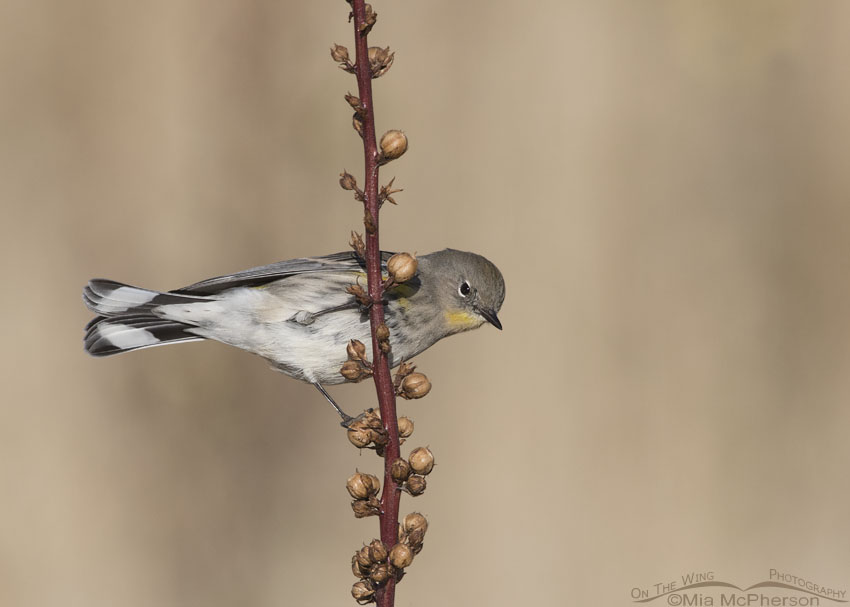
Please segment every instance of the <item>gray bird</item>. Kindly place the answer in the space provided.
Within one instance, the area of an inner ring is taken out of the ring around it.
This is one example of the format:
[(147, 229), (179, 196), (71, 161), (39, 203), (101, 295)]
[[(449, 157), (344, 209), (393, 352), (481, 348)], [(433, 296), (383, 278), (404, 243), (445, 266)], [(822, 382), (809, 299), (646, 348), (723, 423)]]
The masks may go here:
[[(371, 347), (369, 314), (345, 288), (357, 283), (366, 286), (365, 263), (352, 251), (320, 257), (294, 259), (205, 280), (187, 287), (165, 293), (143, 289), (104, 279), (92, 279), (83, 291), (84, 302), (97, 316), (86, 327), (85, 350), (97, 357), (162, 345), (210, 339), (232, 345), (265, 358), (274, 368), (292, 377), (315, 385), (345, 419), (345, 415), (322, 386), (346, 382), (339, 371), (346, 358), (346, 345), (354, 338)], [(505, 297), (505, 281), (496, 266), (480, 255), (449, 249), (418, 257), (417, 276), (384, 292), (385, 322), (391, 332), (389, 360), (392, 368), (418, 354), (446, 336), (477, 328), (487, 321), (499, 329), (503, 328), (497, 316)], [(384, 267), (391, 254), (383, 252)]]

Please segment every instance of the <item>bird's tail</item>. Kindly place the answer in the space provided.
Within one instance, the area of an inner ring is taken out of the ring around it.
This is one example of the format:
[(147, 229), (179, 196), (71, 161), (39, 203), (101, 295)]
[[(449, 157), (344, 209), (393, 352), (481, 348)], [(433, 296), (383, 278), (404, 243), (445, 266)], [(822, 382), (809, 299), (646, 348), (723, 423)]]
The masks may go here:
[(202, 340), (200, 336), (189, 331), (194, 325), (161, 317), (155, 313), (158, 307), (164, 305), (209, 301), (209, 298), (151, 291), (103, 279), (92, 279), (83, 291), (83, 300), (87, 307), (98, 315), (86, 327), (84, 346), (86, 351), (95, 356), (105, 356), (138, 349), (173, 343)]

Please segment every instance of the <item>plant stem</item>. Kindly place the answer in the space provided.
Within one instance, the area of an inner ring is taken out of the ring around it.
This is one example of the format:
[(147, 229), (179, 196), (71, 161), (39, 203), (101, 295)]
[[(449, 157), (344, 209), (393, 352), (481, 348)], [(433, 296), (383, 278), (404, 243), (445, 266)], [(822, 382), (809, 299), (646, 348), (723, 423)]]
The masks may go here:
[[(352, 0), (356, 56), (355, 70), (362, 110), (363, 137), (365, 164), (365, 212), (368, 216), (365, 220), (366, 257), (368, 292), (371, 303), (369, 312), (371, 329), (373, 360), (373, 374), (381, 416), (389, 441), (385, 448), (384, 463), (385, 472), (381, 499), (380, 538), (389, 548), (397, 543), (400, 492), (390, 474), (391, 464), (400, 454), (395, 394), (387, 356), (379, 347), (376, 332), (377, 327), (384, 323), (383, 293), (379, 236), (379, 154), (376, 140), (371, 70), (368, 55), (368, 45), (365, 30), (365, 0)], [(395, 591), (395, 579), (391, 578), (377, 591), (377, 606), (382, 607), (393, 607)]]

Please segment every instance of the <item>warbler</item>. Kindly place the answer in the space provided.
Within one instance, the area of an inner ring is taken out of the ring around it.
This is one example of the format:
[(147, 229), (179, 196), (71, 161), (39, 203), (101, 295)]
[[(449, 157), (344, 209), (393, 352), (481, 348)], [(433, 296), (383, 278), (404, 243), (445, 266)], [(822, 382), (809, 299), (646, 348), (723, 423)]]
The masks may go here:
[[(261, 356), (286, 375), (315, 385), (346, 421), (346, 416), (322, 386), (346, 382), (339, 370), (347, 358), (346, 347), (352, 338), (371, 345), (368, 310), (346, 288), (358, 284), (366, 287), (365, 262), (354, 251), (284, 261), (210, 279), (170, 292), (158, 292), (103, 279), (92, 279), (83, 290), (84, 304), (97, 315), (86, 327), (85, 350), (95, 356), (104, 356), (156, 346), (209, 339), (219, 341)], [(502, 330), (497, 314), (505, 298), (505, 281), (495, 264), (474, 253), (447, 249), (418, 257), (416, 276), (403, 283), (391, 286), (384, 292), (385, 322), (390, 331), (389, 364), (394, 368), (447, 336), (479, 327), (486, 322)], [(382, 252), (382, 266), (386, 278), (386, 263), (392, 253)]]

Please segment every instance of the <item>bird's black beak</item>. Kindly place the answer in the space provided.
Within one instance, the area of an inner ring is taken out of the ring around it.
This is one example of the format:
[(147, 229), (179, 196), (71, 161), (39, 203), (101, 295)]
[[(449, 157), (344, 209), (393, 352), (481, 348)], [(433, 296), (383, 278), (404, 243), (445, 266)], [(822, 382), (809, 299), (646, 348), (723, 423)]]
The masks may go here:
[(502, 331), (502, 325), (495, 311), (486, 309), (480, 309), (479, 312), (487, 321), (498, 329)]

